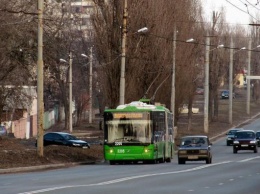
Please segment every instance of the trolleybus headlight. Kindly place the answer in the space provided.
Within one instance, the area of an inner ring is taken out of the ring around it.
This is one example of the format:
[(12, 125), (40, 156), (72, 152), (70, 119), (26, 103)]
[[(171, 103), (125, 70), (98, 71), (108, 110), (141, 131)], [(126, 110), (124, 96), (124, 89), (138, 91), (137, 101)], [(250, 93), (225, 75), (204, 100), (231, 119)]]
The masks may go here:
[(113, 153), (113, 149), (111, 149), (110, 148), (109, 153)]

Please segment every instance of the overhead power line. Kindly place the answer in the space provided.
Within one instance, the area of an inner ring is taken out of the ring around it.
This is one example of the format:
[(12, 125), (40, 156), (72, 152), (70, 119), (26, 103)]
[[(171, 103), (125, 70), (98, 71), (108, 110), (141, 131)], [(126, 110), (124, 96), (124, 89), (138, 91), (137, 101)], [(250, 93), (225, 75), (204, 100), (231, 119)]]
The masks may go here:
[[(225, 1), (227, 2), (232, 5), (232, 6), (236, 8), (242, 12), (247, 14), (251, 17), (257, 21), (258, 21), (254, 16), (249, 13), (249, 11), (245, 11), (240, 8), (232, 3), (228, 0)], [(247, 4), (246, 4), (242, 2), (246, 7), (247, 7)], [(241, 1), (240, 0), (240, 2), (241, 2)]]

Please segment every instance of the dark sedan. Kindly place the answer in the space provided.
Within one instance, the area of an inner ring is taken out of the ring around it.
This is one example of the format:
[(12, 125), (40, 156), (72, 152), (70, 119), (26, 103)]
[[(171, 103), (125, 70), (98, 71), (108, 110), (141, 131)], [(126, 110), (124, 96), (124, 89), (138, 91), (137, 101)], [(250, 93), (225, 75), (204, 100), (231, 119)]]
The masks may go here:
[(212, 145), (209, 141), (208, 137), (203, 135), (195, 135), (193, 136), (185, 136), (181, 138), (181, 144), (179, 145), (178, 154), (178, 164), (185, 164), (186, 161), (199, 161), (204, 160), (208, 164), (212, 163), (212, 159), (211, 146)]
[(260, 131), (257, 131), (256, 134), (256, 138), (258, 147), (260, 147)]
[(235, 153), (236, 154), (238, 150), (253, 150), (255, 154), (256, 153), (258, 152), (257, 146), (257, 142), (255, 132), (252, 130), (242, 130), (244, 131), (239, 131), (235, 134), (233, 142), (233, 153)]
[[(221, 99), (229, 99), (229, 90), (225, 90), (221, 92)], [(236, 93), (233, 93), (233, 97), (234, 99), (236, 95), (234, 94)]]
[(243, 128), (232, 128), (234, 129), (230, 129), (226, 135), (226, 145), (229, 146), (232, 144), (233, 146), (233, 140), (236, 132), (239, 131), (243, 130)]
[(75, 147), (86, 148), (90, 148), (90, 146), (88, 142), (81, 140), (74, 136), (68, 133), (60, 132), (48, 132), (50, 133), (46, 133), (43, 138), (44, 146), (53, 145), (57, 145), (68, 146)]

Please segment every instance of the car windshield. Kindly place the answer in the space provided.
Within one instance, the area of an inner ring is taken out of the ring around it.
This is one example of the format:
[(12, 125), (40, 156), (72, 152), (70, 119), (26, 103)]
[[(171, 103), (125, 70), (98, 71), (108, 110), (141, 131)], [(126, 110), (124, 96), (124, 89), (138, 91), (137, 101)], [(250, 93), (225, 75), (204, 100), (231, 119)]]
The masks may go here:
[(238, 131), (236, 130), (232, 130), (228, 132), (228, 135), (233, 135)]
[(183, 138), (182, 138), (181, 142), (181, 146), (187, 146), (185, 147), (194, 146), (202, 146), (203, 144), (203, 146), (207, 145), (206, 146), (208, 145), (207, 138), (203, 137), (185, 137)]
[(236, 132), (236, 137), (239, 138), (255, 138), (255, 134), (252, 132), (238, 132), (237, 134)]

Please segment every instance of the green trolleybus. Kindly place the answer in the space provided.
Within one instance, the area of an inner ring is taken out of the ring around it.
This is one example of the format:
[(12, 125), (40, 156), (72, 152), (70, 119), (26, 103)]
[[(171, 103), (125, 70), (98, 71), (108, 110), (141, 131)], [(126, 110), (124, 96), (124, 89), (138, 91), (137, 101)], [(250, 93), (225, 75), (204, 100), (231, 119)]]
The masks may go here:
[(105, 160), (110, 162), (110, 164), (121, 163), (136, 163), (141, 162), (145, 163), (170, 162), (173, 156), (174, 150), (173, 128), (172, 121), (172, 114), (168, 109), (161, 105), (152, 105), (139, 101), (135, 101), (128, 104), (120, 105), (115, 109), (108, 109), (104, 111), (104, 154)]

